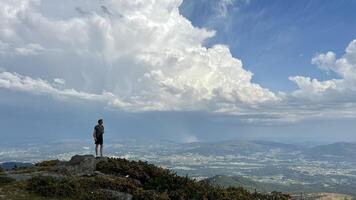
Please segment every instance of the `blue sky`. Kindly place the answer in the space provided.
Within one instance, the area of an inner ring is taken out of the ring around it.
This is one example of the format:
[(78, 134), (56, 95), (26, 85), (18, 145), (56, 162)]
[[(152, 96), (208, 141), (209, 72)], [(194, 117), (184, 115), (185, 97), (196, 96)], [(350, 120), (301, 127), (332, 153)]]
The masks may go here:
[(0, 114), (2, 143), (41, 143), (50, 141), (84, 139), (90, 141), (92, 129), (98, 118), (104, 118), (108, 139), (171, 140), (182, 142), (211, 141), (230, 139), (260, 139), (287, 142), (311, 142), (356, 141), (354, 131), (356, 127), (356, 22), (356, 1), (303, 1), (213, 0), (157, 0), (148, 1), (104, 0), (100, 1), (86, 0), (41, 1), (33, 0), (5, 0), (0, 3)]
[(182, 14), (191, 20), (195, 26), (206, 27), (217, 30), (217, 34), (206, 43), (210, 44), (221, 43), (229, 45), (231, 51), (234, 56), (240, 58), (244, 63), (245, 68), (252, 71), (256, 82), (269, 88), (274, 91), (290, 91), (296, 88), (294, 84), (288, 80), (288, 76), (303, 75), (313, 77), (324, 80), (338, 77), (332, 73), (327, 74), (311, 64), (311, 58), (317, 53), (322, 52), (333, 51), (338, 55), (342, 55), (349, 42), (355, 38), (356, 28), (356, 19), (355, 15), (356, 3), (352, 1), (324, 1), (320, 0), (310, 1), (306, 0), (294, 1), (286, 1), (282, 0), (266, 1), (257, 0), (253, 1), (234, 1), (228, 6), (226, 16), (224, 17), (218, 17), (219, 8), (217, 9), (219, 1), (189, 0), (182, 3), (181, 10)]

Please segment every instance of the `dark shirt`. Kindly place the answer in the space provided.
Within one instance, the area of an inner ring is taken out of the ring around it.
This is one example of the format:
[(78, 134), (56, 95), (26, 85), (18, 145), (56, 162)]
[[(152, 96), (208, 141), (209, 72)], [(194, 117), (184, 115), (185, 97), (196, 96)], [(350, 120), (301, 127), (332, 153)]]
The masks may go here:
[(99, 124), (97, 125), (96, 125), (94, 129), (95, 129), (95, 136), (98, 138), (103, 136), (104, 132), (104, 126)]

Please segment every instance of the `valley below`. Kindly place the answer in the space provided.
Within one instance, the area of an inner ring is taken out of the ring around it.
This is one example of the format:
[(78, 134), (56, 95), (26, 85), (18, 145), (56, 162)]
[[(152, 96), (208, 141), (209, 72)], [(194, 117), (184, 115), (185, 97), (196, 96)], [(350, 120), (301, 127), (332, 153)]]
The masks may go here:
[[(176, 143), (168, 141), (157, 142), (121, 141), (113, 141), (105, 146), (105, 154), (109, 156), (124, 158), (132, 160), (141, 160), (176, 171), (178, 175), (190, 177), (197, 180), (208, 179), (211, 183), (225, 187), (232, 186), (242, 186), (252, 191), (267, 192), (280, 191), (292, 194), (298, 197), (302, 195), (312, 195), (323, 193), (336, 193), (345, 195), (356, 196), (356, 143), (337, 143), (325, 145), (302, 146), (265, 141), (225, 141), (214, 143)], [(34, 163), (42, 160), (56, 159), (67, 160), (74, 154), (93, 154), (93, 148), (90, 142), (59, 142), (48, 144), (30, 144), (19, 147), (0, 147), (0, 162), (9, 162)]]

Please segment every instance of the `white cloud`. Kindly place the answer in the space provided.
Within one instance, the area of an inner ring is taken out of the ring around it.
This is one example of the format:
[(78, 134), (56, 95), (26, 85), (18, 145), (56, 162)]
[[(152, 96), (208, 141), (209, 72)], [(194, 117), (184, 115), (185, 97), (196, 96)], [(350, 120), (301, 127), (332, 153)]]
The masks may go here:
[[(214, 36), (215, 31), (195, 27), (179, 13), (180, 0), (141, 0), (129, 1), (123, 0), (99, 1), (83, 0), (81, 6), (69, 1), (63, 2), (60, 15), (53, 11), (56, 1), (22, 0), (6, 0), (0, 2), (0, 58), (8, 58), (9, 52), (15, 58), (27, 58), (26, 62), (21, 62), (22, 59), (13, 59), (11, 65), (3, 67), (0, 74), (0, 88), (44, 95), (66, 100), (79, 99), (99, 102), (117, 108), (132, 111), (190, 111), (195, 110), (233, 114), (248, 122), (294, 121), (312, 117), (339, 116), (355, 116), (356, 84), (356, 41), (352, 41), (341, 58), (337, 59), (335, 53), (319, 54), (312, 59), (312, 63), (318, 65), (320, 69), (339, 75), (340, 79), (321, 81), (312, 78), (300, 76), (288, 78), (297, 84), (299, 89), (291, 93), (275, 93), (251, 81), (253, 73), (244, 69), (241, 60), (233, 57), (227, 45), (218, 44), (208, 48), (203, 45), (204, 41)], [(223, 0), (222, 5), (227, 6), (232, 5), (235, 1)], [(72, 13), (64, 19), (65, 12)], [(42, 77), (38, 79), (30, 77)]]
[(0, 41), (0, 55), (7, 56), (26, 56), (37, 55), (45, 51), (49, 51), (42, 47), (41, 45), (37, 44), (30, 43), (30, 44), (12, 45), (10, 44), (12, 43), (7, 43)]
[(232, 9), (236, 10), (240, 8), (239, 7), (250, 4), (250, 0), (218, 0), (216, 5), (214, 5), (215, 12), (216, 12), (214, 17), (220, 19), (225, 19), (229, 14), (229, 13)]
[(335, 53), (330, 51), (324, 54), (322, 53), (317, 55), (312, 59), (312, 63), (318, 65), (319, 68), (325, 71), (334, 73), (341, 78), (322, 81), (308, 77), (299, 76), (289, 77), (290, 80), (296, 83), (299, 89), (293, 92), (289, 95), (285, 95), (283, 101), (291, 111), (294, 105), (294, 112), (301, 111), (305, 114), (298, 114), (301, 116), (294, 116), (297, 118), (321, 117), (322, 118), (342, 118), (347, 117), (356, 118), (356, 40), (352, 40), (346, 49), (344, 55), (339, 58), (337, 58)]
[(63, 85), (65, 84), (65, 80), (64, 79), (56, 78), (55, 77), (54, 82), (58, 84)]
[[(241, 61), (232, 56), (227, 46), (221, 45), (216, 45), (210, 48), (203, 47), (203, 42), (207, 39), (214, 36), (215, 32), (210, 30), (195, 27), (179, 13), (180, 0), (116, 1), (106, 1), (105, 5), (99, 5), (90, 0), (85, 3), (91, 5), (86, 9), (90, 14), (83, 15), (78, 12), (77, 16), (66, 19), (58, 19), (45, 15), (40, 11), (48, 8), (42, 8), (44, 2), (27, 0), (17, 0), (13, 1), (1, 1), (0, 6), (1, 25), (0, 40), (2, 45), (15, 49), (19, 56), (41, 54), (40, 58), (46, 61), (47, 66), (37, 66), (35, 70), (48, 71), (51, 75), (63, 77), (49, 85), (42, 79), (33, 79), (22, 75), (20, 66), (16, 76), (16, 82), (7, 80), (6, 84), (16, 84), (5, 88), (35, 92), (39, 89), (41, 94), (63, 95), (67, 97), (90, 98), (94, 99), (101, 98), (100, 91), (108, 91), (118, 99), (123, 99), (136, 110), (204, 110), (213, 112), (239, 108), (245, 106), (255, 106), (262, 103), (280, 100), (274, 93), (252, 82), (252, 73), (244, 69)], [(45, 49), (58, 49), (55, 55), (48, 58)], [(64, 83), (69, 87), (76, 88), (71, 90), (58, 90)], [(110, 9), (110, 15), (102, 11), (103, 6)], [(121, 100), (117, 102), (110, 99), (109, 104), (113, 105), (120, 104)], [(68, 4), (68, 10), (73, 10), (77, 7)], [(76, 59), (76, 63), (66, 63)], [(37, 80), (35, 85), (31, 80)], [(88, 64), (87, 60), (94, 61)], [(59, 60), (63, 65), (58, 65)], [(225, 1), (226, 6), (230, 2)]]
[(233, 6), (235, 1), (236, 0), (219, 0), (219, 2), (217, 8), (216, 7), (217, 13), (217, 17), (220, 18), (224, 18), (228, 15), (228, 11), (229, 7)]
[(335, 64), (336, 56), (333, 52), (330, 51), (325, 54), (320, 54), (312, 58), (312, 64), (314, 64), (318, 65), (320, 69), (327, 71), (331, 70), (334, 64)]
[[(320, 54), (316, 56), (312, 59), (312, 63), (318, 65), (320, 69), (333, 72), (340, 76), (345, 82), (355, 82), (356, 80), (356, 40), (354, 40), (350, 42), (345, 51), (345, 53), (341, 58), (337, 59), (336, 60), (336, 55), (335, 53), (330, 51), (325, 54)], [(349, 87), (353, 87), (355, 85), (349, 85)]]
[(299, 76), (295, 77), (290, 77), (290, 80), (294, 81), (298, 85), (299, 89), (293, 93), (298, 96), (301, 95), (313, 99), (318, 94), (323, 101), (334, 101), (335, 99), (342, 100), (343, 102), (347, 101), (351, 98), (356, 100), (356, 95), (354, 96), (356, 92), (356, 40), (352, 40), (348, 46), (345, 51), (345, 53), (342, 57), (337, 59), (335, 53), (330, 51), (324, 54), (322, 53), (315, 56), (312, 60), (312, 64), (316, 64), (321, 69), (330, 72), (336, 73), (341, 79), (335, 79), (323, 81), (319, 81), (316, 79), (312, 79), (308, 77), (303, 77)]
[(316, 96), (321, 95), (327, 90), (336, 89), (336, 86), (339, 81), (337, 80), (330, 80), (321, 82), (316, 79), (312, 79), (308, 77), (298, 76), (294, 76), (296, 77), (289, 77), (289, 81), (290, 80), (296, 83), (299, 88), (300, 89), (295, 91), (294, 90), (293, 95), (300, 97), (311, 99), (315, 99)]
[(123, 109), (125, 105), (129, 109), (129, 104), (124, 103), (117, 97), (113, 94), (105, 91), (101, 94), (95, 94), (78, 91), (74, 89), (61, 89), (56, 87), (56, 83), (62, 82), (63, 84), (63, 79), (55, 79), (53, 83), (40, 79), (34, 79), (30, 77), (21, 75), (16, 73), (4, 72), (0, 72), (0, 88), (10, 89), (16, 91), (26, 92), (35, 94), (40, 95), (50, 95), (61, 100), (64, 100), (73, 98), (87, 100), (102, 102), (108, 103)]
[(26, 56), (27, 55), (35, 55), (39, 54), (40, 51), (44, 51), (44, 49), (41, 45), (37, 44), (28, 44), (22, 47), (19, 47), (15, 48), (15, 50), (17, 54)]

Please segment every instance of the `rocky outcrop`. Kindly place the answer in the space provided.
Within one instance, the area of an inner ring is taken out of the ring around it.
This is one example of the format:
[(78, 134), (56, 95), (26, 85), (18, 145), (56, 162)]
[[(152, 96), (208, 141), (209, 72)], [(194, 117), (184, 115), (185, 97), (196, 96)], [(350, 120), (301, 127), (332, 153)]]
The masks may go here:
[(76, 155), (72, 157), (70, 161), (66, 162), (59, 166), (59, 168), (63, 169), (71, 175), (74, 176), (93, 175), (96, 167), (96, 161), (94, 156), (92, 155)]
[[(8, 177), (14, 179), (18, 181), (27, 180), (35, 176), (49, 176), (54, 177), (75, 176), (93, 176), (103, 174), (97, 171), (96, 170), (96, 164), (101, 161), (107, 162), (107, 157), (98, 157), (96, 158), (92, 155), (75, 155), (68, 161), (61, 161), (54, 165), (52, 169), (48, 171), (36, 170), (37, 166), (32, 166), (32, 170), (21, 171), (21, 169), (13, 171), (7, 171), (3, 173)], [(31, 168), (26, 168), (29, 169)]]
[[(0, 178), (5, 177), (17, 182), (29, 181), (34, 178), (38, 177), (42, 177), (55, 178), (50, 180), (68, 180), (65, 178), (71, 177), (75, 178), (98, 177), (107, 178), (108, 180), (119, 179), (125, 182), (125, 179), (121, 177), (116, 177), (111, 175), (105, 174), (99, 171), (96, 171), (96, 167), (97, 163), (102, 162), (107, 162), (109, 158), (105, 157), (95, 157), (92, 155), (75, 155), (68, 161), (61, 161), (55, 160), (42, 162), (42, 164), (35, 165), (27, 168), (4, 171), (0, 174)], [(105, 197), (105, 199), (116, 200), (132, 200), (133, 196), (131, 194), (115, 190), (107, 189), (99, 189), (92, 192), (94, 192), (101, 197)]]
[(92, 155), (74, 155), (69, 161), (65, 162), (61, 162), (56, 166), (58, 171), (67, 174), (65, 175), (78, 176), (91, 176), (96, 174), (97, 172), (95, 171), (97, 163), (102, 161), (106, 162), (108, 158), (106, 157), (95, 157)]

